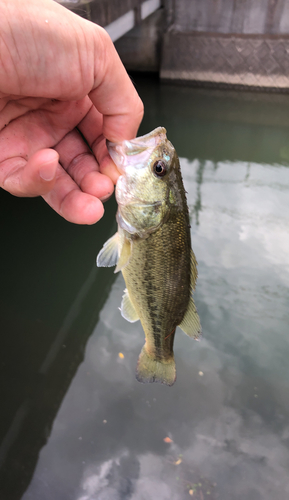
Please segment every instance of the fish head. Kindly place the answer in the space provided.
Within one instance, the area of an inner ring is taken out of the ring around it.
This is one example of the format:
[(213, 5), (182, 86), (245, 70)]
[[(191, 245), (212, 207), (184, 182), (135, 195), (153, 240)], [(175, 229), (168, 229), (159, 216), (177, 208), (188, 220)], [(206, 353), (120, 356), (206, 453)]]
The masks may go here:
[(129, 233), (144, 236), (156, 230), (168, 215), (172, 201), (171, 190), (176, 175), (175, 170), (179, 168), (179, 162), (174, 148), (166, 136), (166, 130), (162, 127), (158, 127), (150, 133), (132, 140), (118, 143), (107, 142), (108, 151), (121, 175), (117, 181), (116, 190), (116, 198), (118, 205), (118, 224)]

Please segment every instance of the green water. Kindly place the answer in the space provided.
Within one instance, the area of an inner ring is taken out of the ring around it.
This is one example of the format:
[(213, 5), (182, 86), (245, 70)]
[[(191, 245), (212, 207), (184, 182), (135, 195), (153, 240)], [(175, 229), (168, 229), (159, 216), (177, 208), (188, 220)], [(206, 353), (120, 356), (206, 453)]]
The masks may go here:
[(0, 500), (180, 500), (192, 498), (199, 500), (285, 500), (289, 495), (289, 212), (289, 97), (285, 96), (214, 91), (161, 85), (153, 78), (133, 77), (147, 110), (140, 132), (145, 133), (160, 125), (164, 126), (180, 157), (191, 218), (192, 243), (199, 265), (199, 276), (195, 298), (203, 329), (203, 339), (196, 343), (178, 330), (175, 341), (177, 380), (173, 387), (137, 383), (134, 374), (138, 355), (144, 342), (141, 324), (128, 324), (121, 316), (119, 310), (124, 284), (121, 275), (114, 276), (112, 269), (95, 269), (95, 255), (115, 229), (115, 202), (106, 203), (106, 213), (101, 222), (92, 227), (78, 227), (65, 222), (40, 200), (21, 200), (0, 192), (1, 249), (0, 329), (1, 333), (0, 370), (1, 417), (0, 422)]

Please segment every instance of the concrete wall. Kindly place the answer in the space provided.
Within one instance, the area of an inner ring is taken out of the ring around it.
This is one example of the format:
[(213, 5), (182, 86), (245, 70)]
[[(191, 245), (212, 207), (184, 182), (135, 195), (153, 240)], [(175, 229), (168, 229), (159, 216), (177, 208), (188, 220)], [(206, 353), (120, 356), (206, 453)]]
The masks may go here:
[(161, 54), (162, 40), (165, 30), (165, 22), (163, 9), (159, 9), (132, 30), (115, 42), (115, 46), (125, 66), (128, 71), (159, 72), (161, 61)]
[[(114, 41), (135, 26), (141, 24), (147, 17), (160, 8), (162, 4), (162, 0), (54, 0), (56, 1), (77, 14), (107, 29), (113, 40)], [(122, 34), (119, 34), (121, 30), (115, 27), (118, 23), (122, 26)]]
[(63, 0), (57, 0), (75, 12), (105, 27), (130, 11), (134, 21), (131, 26), (136, 26), (116, 42), (116, 47), (127, 69), (139, 71), (160, 71), (161, 79), (191, 82), (198, 85), (231, 86), (279, 90), (284, 92), (289, 90), (289, 0), (164, 0), (158, 3), (164, 6), (143, 21), (142, 16), (142, 7), (149, 0), (78, 0), (74, 2)]
[(189, 30), (222, 33), (255, 34), (273, 34), (288, 33), (289, 27), (289, 2), (286, 0), (179, 0), (175, 2), (175, 16), (174, 25), (177, 30), (182, 31)]
[(159, 71), (160, 67), (160, 53), (162, 36), (166, 26), (171, 23), (172, 17), (172, 9), (167, 9), (168, 15), (170, 14), (169, 22), (165, 23), (166, 17), (162, 8), (162, 0), (61, 0), (56, 0), (60, 3), (82, 17), (98, 24), (106, 29), (114, 42), (116, 42), (116, 47), (127, 69), (139, 71)]
[(78, 0), (74, 1), (60, 0), (56, 1), (79, 15), (96, 23), (103, 27), (108, 25), (131, 10), (139, 10), (143, 0)]
[(199, 84), (219, 86), (234, 86), (289, 91), (289, 0), (177, 0), (174, 4), (174, 13), (171, 24), (164, 37), (163, 44), (161, 70), (161, 78), (168, 80), (190, 81)]

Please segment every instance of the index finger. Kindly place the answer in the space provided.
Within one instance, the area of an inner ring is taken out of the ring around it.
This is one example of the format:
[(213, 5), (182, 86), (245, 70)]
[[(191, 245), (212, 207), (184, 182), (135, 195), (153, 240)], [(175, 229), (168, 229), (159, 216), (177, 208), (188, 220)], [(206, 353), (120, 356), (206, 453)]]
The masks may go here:
[(98, 31), (95, 40), (95, 55), (94, 86), (89, 96), (95, 106), (103, 116), (103, 134), (105, 138), (113, 142), (117, 142), (127, 139), (131, 139), (135, 137), (143, 116), (143, 104), (119, 57), (109, 36), (104, 29), (97, 27)]

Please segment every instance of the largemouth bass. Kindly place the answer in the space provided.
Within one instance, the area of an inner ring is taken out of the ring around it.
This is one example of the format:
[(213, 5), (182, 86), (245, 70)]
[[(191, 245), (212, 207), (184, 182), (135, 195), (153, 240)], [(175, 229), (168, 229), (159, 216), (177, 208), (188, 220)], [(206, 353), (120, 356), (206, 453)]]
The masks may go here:
[(107, 143), (109, 153), (121, 174), (116, 185), (117, 214), (118, 232), (106, 242), (97, 257), (97, 265), (101, 267), (116, 265), (115, 272), (121, 271), (127, 287), (122, 298), (121, 313), (126, 320), (134, 322), (140, 319), (145, 333), (146, 341), (138, 360), (136, 378), (142, 382), (160, 382), (170, 386), (175, 382), (176, 372), (173, 349), (175, 330), (178, 325), (188, 336), (198, 339), (201, 332), (200, 320), (192, 297), (197, 277), (197, 264), (191, 245), (189, 218), (186, 196), (181, 175), (179, 160), (174, 148), (166, 137), (166, 129), (159, 127), (150, 133), (132, 140), (119, 143)]

